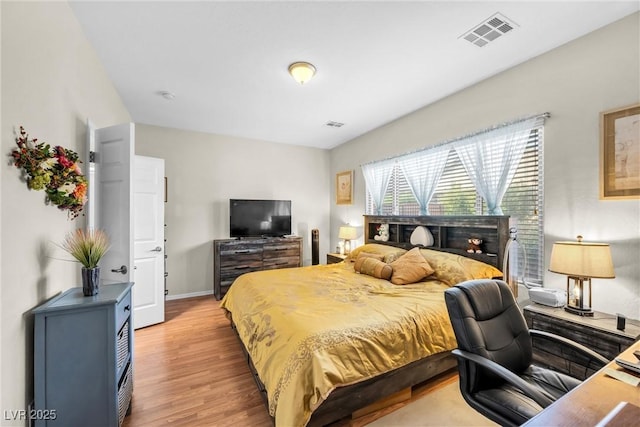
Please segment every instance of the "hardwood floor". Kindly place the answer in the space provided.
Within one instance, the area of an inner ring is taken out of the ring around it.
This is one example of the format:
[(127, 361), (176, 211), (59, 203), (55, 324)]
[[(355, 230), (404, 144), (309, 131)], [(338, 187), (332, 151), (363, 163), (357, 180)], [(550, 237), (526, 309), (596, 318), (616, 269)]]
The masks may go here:
[(134, 331), (134, 389), (131, 414), (125, 418), (124, 427), (161, 426), (272, 426), (271, 421), (244, 358), (238, 341), (217, 301), (211, 296), (167, 301), (165, 308), (165, 323)]
[[(165, 322), (135, 331), (134, 340), (134, 389), (131, 414), (125, 418), (124, 427), (187, 426), (269, 426), (273, 425), (244, 358), (238, 341), (217, 301), (211, 296), (168, 301), (165, 306)], [(333, 427), (357, 427), (362, 426), (458, 378), (454, 371), (444, 375), (414, 391), (412, 399), (354, 420), (344, 420), (337, 423)]]

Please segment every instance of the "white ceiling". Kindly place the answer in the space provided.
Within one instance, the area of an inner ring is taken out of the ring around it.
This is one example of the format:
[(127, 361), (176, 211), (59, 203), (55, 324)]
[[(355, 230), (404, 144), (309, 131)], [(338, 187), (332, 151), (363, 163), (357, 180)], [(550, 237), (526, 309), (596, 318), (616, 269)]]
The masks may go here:
[[(183, 2), (71, 2), (72, 8), (132, 116), (133, 122), (298, 145), (331, 148), (478, 82), (639, 10), (640, 1), (616, 1), (495, 2), (475, 1), (379, 1)], [(516, 24), (514, 29), (483, 47), (477, 47), (460, 37), (496, 13), (500, 13)], [(312, 62), (318, 68), (315, 78), (304, 86), (298, 85), (287, 73), (288, 64), (300, 60)], [(175, 99), (169, 101), (158, 94), (163, 91), (175, 93)], [(339, 128), (325, 126), (330, 121), (345, 123)]]

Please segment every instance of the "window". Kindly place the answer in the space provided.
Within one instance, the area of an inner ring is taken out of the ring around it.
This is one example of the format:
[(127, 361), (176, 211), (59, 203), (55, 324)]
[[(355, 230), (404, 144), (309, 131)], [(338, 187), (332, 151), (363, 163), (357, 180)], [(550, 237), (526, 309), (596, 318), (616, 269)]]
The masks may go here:
[[(501, 207), (504, 214), (510, 216), (512, 225), (516, 226), (518, 231), (518, 240), (525, 248), (527, 259), (527, 267), (525, 273), (527, 280), (541, 282), (544, 274), (543, 207), (543, 116), (541, 121), (536, 122), (536, 126), (525, 133), (525, 148), (512, 180), (502, 199)], [(476, 189), (455, 149), (450, 149), (444, 169), (428, 206), (430, 215), (488, 215), (488, 210), (485, 202)], [(381, 212), (376, 212), (375, 204), (367, 190), (366, 214), (399, 215), (420, 215), (420, 207), (400, 166), (397, 162), (393, 169), (387, 190), (384, 195)], [(454, 142), (438, 145), (438, 148), (449, 145), (454, 146)]]

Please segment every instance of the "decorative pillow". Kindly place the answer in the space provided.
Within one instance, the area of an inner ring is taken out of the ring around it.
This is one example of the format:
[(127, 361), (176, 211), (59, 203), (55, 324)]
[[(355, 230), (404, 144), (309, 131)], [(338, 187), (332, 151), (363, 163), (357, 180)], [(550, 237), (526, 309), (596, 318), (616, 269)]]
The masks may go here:
[(391, 266), (387, 264), (380, 260), (376, 259), (372, 257), (366, 257), (359, 256), (355, 262), (354, 268), (357, 272), (378, 278), (388, 280), (391, 278), (393, 270)]
[(421, 254), (435, 270), (434, 277), (439, 280), (451, 286), (467, 280), (478, 279), (489, 279), (503, 276), (502, 272), (498, 269), (488, 264), (461, 255), (450, 253), (426, 249), (420, 249)]
[(370, 243), (358, 247), (352, 250), (347, 258), (353, 262), (357, 259), (358, 255), (362, 252), (381, 254), (385, 257), (383, 260), (387, 263), (389, 263), (396, 259), (401, 255), (407, 252), (405, 249), (400, 248), (382, 244)]
[(377, 260), (382, 261), (384, 260), (384, 254), (371, 253), (367, 252), (361, 252), (359, 253), (358, 254), (356, 260), (361, 258), (365, 258), (365, 257), (377, 259)]
[(419, 248), (414, 248), (407, 252), (396, 260), (391, 263), (393, 271), (391, 278), (391, 282), (397, 285), (403, 285), (417, 282), (432, 274), (434, 270), (421, 254)]

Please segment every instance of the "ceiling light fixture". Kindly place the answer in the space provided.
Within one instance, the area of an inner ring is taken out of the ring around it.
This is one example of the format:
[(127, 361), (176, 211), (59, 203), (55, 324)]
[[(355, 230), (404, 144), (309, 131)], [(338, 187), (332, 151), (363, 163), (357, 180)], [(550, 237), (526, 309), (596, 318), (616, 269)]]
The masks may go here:
[(301, 85), (303, 85), (309, 81), (315, 75), (316, 71), (315, 66), (307, 62), (295, 62), (288, 66), (288, 70), (292, 77)]

